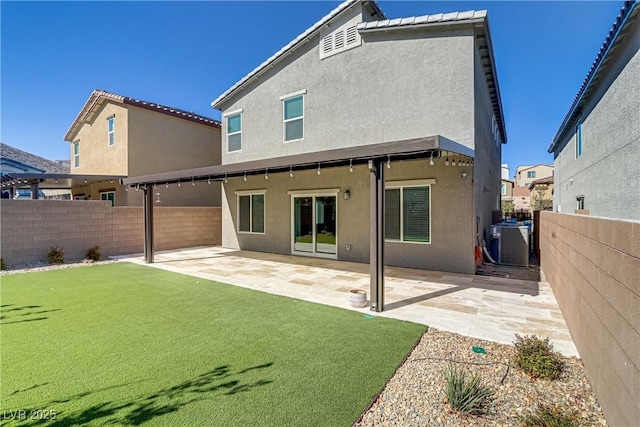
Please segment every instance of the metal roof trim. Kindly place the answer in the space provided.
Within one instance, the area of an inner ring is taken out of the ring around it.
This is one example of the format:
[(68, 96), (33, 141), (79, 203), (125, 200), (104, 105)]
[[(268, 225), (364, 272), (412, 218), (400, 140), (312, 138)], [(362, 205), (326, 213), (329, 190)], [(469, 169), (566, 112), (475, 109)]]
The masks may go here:
[(558, 146), (565, 134), (569, 125), (575, 120), (578, 112), (578, 107), (582, 102), (593, 81), (594, 77), (600, 70), (603, 67), (609, 53), (618, 40), (619, 35), (626, 26), (630, 17), (638, 8), (639, 0), (626, 0), (607, 35), (577, 93), (561, 125), (553, 139), (548, 149), (547, 153), (552, 153)]

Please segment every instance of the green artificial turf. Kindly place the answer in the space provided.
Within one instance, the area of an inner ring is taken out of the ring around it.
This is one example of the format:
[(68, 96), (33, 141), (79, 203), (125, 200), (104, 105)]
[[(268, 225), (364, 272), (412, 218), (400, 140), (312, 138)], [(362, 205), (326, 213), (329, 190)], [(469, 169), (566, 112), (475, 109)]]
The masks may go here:
[[(334, 426), (351, 425), (385, 383), (426, 328), (422, 325), (376, 317), (369, 319), (360, 313), (291, 299), (127, 263), (120, 263), (79, 268), (3, 276), (0, 285), (1, 390), (0, 413), (2, 425), (75, 425), (260, 426)], [(51, 414), (55, 410), (55, 420), (37, 420)]]

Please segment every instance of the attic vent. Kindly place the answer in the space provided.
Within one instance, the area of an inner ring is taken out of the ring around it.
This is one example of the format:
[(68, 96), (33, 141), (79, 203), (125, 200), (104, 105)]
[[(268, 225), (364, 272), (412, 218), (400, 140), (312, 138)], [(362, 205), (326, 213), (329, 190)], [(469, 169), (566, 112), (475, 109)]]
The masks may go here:
[(350, 27), (346, 29), (347, 37), (347, 45), (350, 45), (356, 43), (357, 39), (357, 29), (355, 25)]
[(354, 18), (329, 34), (321, 35), (321, 37), (319, 49), (320, 59), (322, 59), (361, 45), (361, 39), (357, 30), (358, 18)]
[(329, 35), (323, 38), (322, 45), (322, 53), (327, 54), (333, 50), (333, 36), (334, 35), (330, 34)]
[(335, 49), (342, 49), (344, 46), (344, 31), (341, 30), (335, 33)]

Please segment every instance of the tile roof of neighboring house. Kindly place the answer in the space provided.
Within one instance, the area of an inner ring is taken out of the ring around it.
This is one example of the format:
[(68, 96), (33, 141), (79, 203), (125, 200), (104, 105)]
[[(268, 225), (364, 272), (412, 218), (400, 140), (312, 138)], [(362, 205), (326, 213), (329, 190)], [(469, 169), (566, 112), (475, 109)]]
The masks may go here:
[(212, 102), (211, 105), (214, 108), (218, 108), (221, 102), (249, 81), (265, 70), (283, 56), (287, 52), (320, 31), (323, 26), (349, 8), (355, 4), (361, 2), (366, 5), (371, 5), (374, 13), (384, 19), (386, 17), (375, 1), (353, 0), (346, 0), (304, 32), (297, 37), (257, 67), (228, 89)]
[[(317, 33), (330, 21), (355, 4), (360, 3), (373, 9), (372, 14), (378, 16), (381, 20), (358, 24), (358, 32), (364, 32), (373, 31), (379, 28), (383, 28), (387, 31), (397, 27), (408, 28), (417, 28), (428, 26), (459, 24), (477, 22), (483, 22), (485, 34), (477, 39), (481, 49), (486, 50), (488, 55), (482, 58), (485, 69), (490, 78), (488, 85), (494, 107), (494, 111), (503, 142), (507, 143), (507, 137), (493, 51), (491, 47), (491, 39), (487, 19), (487, 11), (471, 11), (429, 15), (407, 18), (387, 19), (375, 0), (347, 0), (341, 4), (328, 14), (245, 76), (210, 103), (213, 108), (221, 109), (223, 101), (232, 95), (250, 81), (258, 76), (281, 58), (288, 52), (306, 41)], [(484, 64), (485, 58), (488, 63)]]
[(82, 125), (86, 122), (91, 120), (99, 107), (107, 100), (114, 102), (131, 105), (186, 120), (213, 127), (220, 128), (220, 122), (216, 120), (187, 111), (154, 103), (120, 95), (103, 90), (95, 89), (92, 93), (87, 101), (65, 135), (64, 139), (70, 142)]
[(513, 197), (528, 197), (530, 196), (530, 192), (529, 188), (525, 187), (521, 187), (515, 186), (513, 190)]
[(530, 191), (531, 190), (537, 185), (546, 185), (553, 184), (554, 182), (554, 178), (553, 176), (549, 176), (532, 181), (529, 187)]
[(579, 117), (581, 112), (581, 108), (588, 100), (588, 98), (602, 72), (607, 69), (607, 63), (606, 58), (613, 51), (613, 46), (623, 38), (626, 31), (633, 22), (638, 19), (638, 14), (640, 14), (640, 0), (626, 1), (608, 33), (606, 38), (579, 89), (561, 125), (548, 149), (549, 153), (553, 152), (558, 146), (567, 132)]
[(64, 161), (59, 162), (50, 160), (8, 145), (4, 143), (0, 143), (0, 156), (23, 164), (44, 171), (44, 173), (69, 173), (69, 168), (64, 166)]

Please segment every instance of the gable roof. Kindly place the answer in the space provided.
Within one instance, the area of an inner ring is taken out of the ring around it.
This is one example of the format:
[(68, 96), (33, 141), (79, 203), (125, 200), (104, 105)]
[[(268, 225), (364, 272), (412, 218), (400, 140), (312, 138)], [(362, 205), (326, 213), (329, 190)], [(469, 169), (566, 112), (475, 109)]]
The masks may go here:
[(624, 4), (621, 10), (608, 33), (606, 38), (579, 89), (561, 125), (548, 149), (549, 153), (555, 152), (564, 137), (579, 117), (581, 113), (581, 109), (589, 99), (591, 92), (604, 71), (608, 68), (607, 63), (607, 59), (613, 50), (614, 46), (620, 41), (633, 22), (638, 19), (640, 12), (640, 0), (627, 0)]
[(8, 145), (4, 143), (0, 143), (0, 157), (4, 159), (9, 159), (27, 166), (43, 171), (43, 173), (69, 173), (69, 169), (64, 167), (60, 162), (53, 161)]
[(507, 143), (507, 136), (495, 61), (488, 22), (488, 15), (486, 10), (471, 10), (462, 12), (441, 13), (423, 16), (380, 20), (360, 23), (357, 28), (360, 33), (365, 33), (375, 31), (386, 31), (427, 28), (459, 24), (477, 24), (476, 42), (481, 56), (482, 67), (488, 78), (487, 84), (497, 124), (503, 143)]
[(486, 10), (444, 13), (415, 17), (388, 19), (375, 0), (346, 0), (332, 11), (253, 70), (224, 92), (210, 104), (213, 108), (220, 109), (223, 102), (240, 90), (248, 83), (259, 76), (290, 51), (296, 48), (318, 33), (329, 22), (353, 6), (360, 3), (364, 6), (369, 6), (373, 10), (372, 15), (381, 18), (378, 20), (359, 23), (357, 29), (361, 33), (379, 30), (389, 31), (398, 28), (406, 29), (458, 24), (481, 23), (482, 25), (480, 33), (477, 39), (482, 56), (482, 66), (489, 77), (488, 86), (498, 127), (505, 144), (507, 139), (505, 124), (497, 75)]
[(553, 184), (554, 182), (554, 176), (549, 176), (532, 181), (530, 185), (529, 184), (529, 189), (531, 190), (537, 185), (546, 185)]
[(64, 137), (65, 141), (72, 142), (71, 140), (77, 133), (83, 124), (92, 120), (100, 107), (104, 102), (109, 101), (138, 107), (190, 121), (217, 128), (220, 128), (220, 122), (216, 120), (187, 111), (154, 103), (120, 95), (99, 89), (95, 89), (86, 102)]
[(283, 57), (286, 53), (300, 45), (320, 31), (326, 24), (356, 4), (360, 3), (371, 6), (374, 14), (379, 16), (384, 20), (386, 17), (378, 5), (375, 0), (346, 0), (317, 22), (253, 70), (228, 89), (211, 103), (212, 107), (218, 109), (223, 101), (241, 88)]

